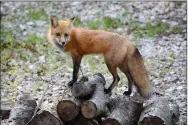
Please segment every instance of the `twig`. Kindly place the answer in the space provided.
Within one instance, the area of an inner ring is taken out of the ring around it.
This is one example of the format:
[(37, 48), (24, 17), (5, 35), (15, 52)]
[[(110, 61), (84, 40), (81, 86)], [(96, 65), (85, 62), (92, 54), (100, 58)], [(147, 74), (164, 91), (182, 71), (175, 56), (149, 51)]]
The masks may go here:
[[(29, 121), (30, 122), (28, 122), (24, 125), (27, 125), (31, 122), (38, 112), (38, 110), (40, 107), (44, 99), (46, 93), (49, 87), (49, 81), (48, 83), (47, 81), (47, 86), (41, 98), (41, 99), (38, 104), (36, 108), (35, 109), (34, 113), (32, 117)], [(46, 82), (40, 75), (39, 76), (41, 80)], [(50, 81), (51, 85), (52, 83), (52, 81)]]

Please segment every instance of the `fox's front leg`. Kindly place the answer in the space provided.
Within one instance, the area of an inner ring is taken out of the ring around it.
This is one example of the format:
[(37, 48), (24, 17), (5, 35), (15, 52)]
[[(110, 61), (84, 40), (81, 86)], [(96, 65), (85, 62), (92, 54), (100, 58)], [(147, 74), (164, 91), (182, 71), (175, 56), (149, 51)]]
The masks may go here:
[(72, 80), (68, 82), (68, 86), (72, 86), (77, 80), (78, 76), (78, 72), (79, 70), (82, 57), (83, 56), (78, 55), (76, 56), (72, 56), (73, 64), (73, 69)]

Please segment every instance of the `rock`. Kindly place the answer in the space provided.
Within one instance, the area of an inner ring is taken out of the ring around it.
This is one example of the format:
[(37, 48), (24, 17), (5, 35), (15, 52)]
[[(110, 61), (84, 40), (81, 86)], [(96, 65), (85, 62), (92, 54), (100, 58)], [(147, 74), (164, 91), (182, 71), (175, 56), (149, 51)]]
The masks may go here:
[(35, 22), (37, 26), (43, 26), (48, 22), (38, 20), (38, 21)]
[(18, 65), (17, 61), (14, 59), (13, 59), (7, 64), (10, 66), (14, 66)]
[(21, 24), (19, 26), (22, 31), (25, 31), (26, 30), (26, 26)]
[(44, 63), (45, 61), (45, 56), (39, 56), (39, 63)]
[(30, 26), (34, 26), (34, 22), (30, 21), (26, 23), (26, 24)]
[(170, 23), (171, 27), (174, 27), (179, 25), (178, 22), (172, 21)]
[(146, 22), (145, 21), (145, 19), (144, 15), (140, 15), (139, 17), (139, 21), (142, 23)]
[(21, 33), (23, 34), (21, 35), (25, 36), (29, 33), (25, 31)]

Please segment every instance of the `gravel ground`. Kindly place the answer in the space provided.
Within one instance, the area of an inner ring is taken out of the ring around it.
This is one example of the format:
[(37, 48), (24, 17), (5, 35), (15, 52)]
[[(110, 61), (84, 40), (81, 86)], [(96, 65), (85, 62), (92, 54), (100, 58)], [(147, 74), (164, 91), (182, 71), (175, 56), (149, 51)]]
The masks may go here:
[[(176, 101), (180, 108), (180, 117), (178, 125), (186, 125), (187, 121), (186, 117), (187, 113), (187, 99), (186, 66), (187, 30), (186, 32), (187, 12), (187, 6), (186, 2), (146, 2), (148, 3), (140, 2), (71, 2), (73, 3), (64, 2), (2, 2), (1, 8), (1, 12), (8, 15), (2, 17), (2, 21), (1, 24), (7, 29), (11, 30), (15, 40), (19, 43), (28, 39), (29, 34), (34, 34), (38, 37), (42, 38), (46, 41), (46, 35), (48, 28), (48, 17), (51, 15), (55, 15), (62, 19), (67, 19), (74, 16), (79, 17), (84, 24), (91, 20), (96, 20), (100, 14), (100, 16), (107, 16), (121, 20), (124, 24), (129, 23), (133, 20), (137, 21), (141, 26), (148, 22), (153, 24), (158, 20), (165, 23), (168, 23), (170, 27), (181, 26), (184, 28), (182, 33), (173, 33), (165, 35), (160, 35), (152, 37), (136, 37), (133, 32), (128, 32), (129, 27), (123, 26), (118, 28), (110, 29), (110, 31), (116, 32), (122, 35), (126, 35), (138, 48), (143, 56), (150, 79), (150, 81), (153, 86), (153, 91), (161, 94), (173, 101)], [(42, 108), (55, 113), (55, 107), (58, 101), (70, 96), (70, 92), (66, 85), (71, 78), (72, 68), (71, 59), (69, 57), (58, 50), (52, 47), (46, 42), (45, 45), (49, 47), (46, 51), (45, 46), (41, 49), (39, 45), (35, 47), (41, 51), (45, 50), (41, 55), (36, 57), (35, 55), (28, 51), (24, 51), (30, 58), (27, 60), (22, 60), (16, 57), (16, 56), (8, 61), (8, 66), (13, 67), (17, 67), (16, 70), (2, 71), (1, 76), (1, 95), (3, 100), (14, 100), (21, 90), (25, 90), (32, 91), (36, 100), (39, 100), (46, 86), (45, 82), (38, 78), (37, 73), (40, 67), (44, 64), (48, 68), (53, 64), (57, 67), (47, 71), (42, 77), (44, 80), (51, 81), (50, 88), (47, 92), (47, 94), (43, 103)], [(88, 56), (83, 59), (81, 66), (84, 74), (90, 77), (95, 73), (99, 72), (103, 73), (107, 81), (109, 81), (107, 85), (112, 82), (112, 78), (100, 56)], [(121, 84), (127, 81), (126, 77), (121, 72), (121, 81), (113, 93), (112, 97), (117, 94), (122, 94), (127, 89), (126, 84)], [(44, 11), (43, 15), (46, 15), (38, 19), (31, 18), (31, 11), (40, 11), (41, 9)]]

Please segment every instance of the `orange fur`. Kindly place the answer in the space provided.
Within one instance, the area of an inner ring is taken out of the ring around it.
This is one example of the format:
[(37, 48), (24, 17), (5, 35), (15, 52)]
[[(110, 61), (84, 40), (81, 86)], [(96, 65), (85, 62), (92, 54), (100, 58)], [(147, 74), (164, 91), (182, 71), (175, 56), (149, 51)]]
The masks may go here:
[[(105, 62), (114, 79), (113, 84), (109, 88), (107, 92), (108, 93), (116, 86), (119, 80), (119, 77), (117, 73), (117, 68), (124, 72), (128, 79), (129, 83), (129, 91), (124, 93), (130, 94), (133, 82), (135, 84), (143, 97), (147, 97), (150, 92), (150, 86), (148, 76), (145, 68), (143, 62), (142, 57), (137, 49), (134, 44), (124, 37), (117, 34), (100, 30), (90, 30), (78, 28), (72, 28), (72, 20), (64, 21), (59, 21), (56, 17), (51, 17), (51, 25), (49, 29), (48, 36), (48, 41), (56, 46), (63, 51), (70, 53), (73, 60), (74, 67), (73, 76), (73, 80), (71, 84), (77, 80), (77, 75), (82, 57), (88, 54), (103, 54), (104, 56)], [(65, 45), (61, 45), (61, 43), (64, 44)]]

